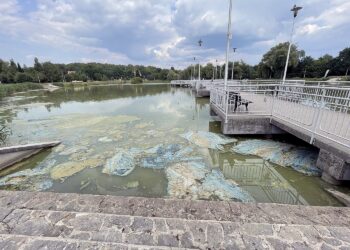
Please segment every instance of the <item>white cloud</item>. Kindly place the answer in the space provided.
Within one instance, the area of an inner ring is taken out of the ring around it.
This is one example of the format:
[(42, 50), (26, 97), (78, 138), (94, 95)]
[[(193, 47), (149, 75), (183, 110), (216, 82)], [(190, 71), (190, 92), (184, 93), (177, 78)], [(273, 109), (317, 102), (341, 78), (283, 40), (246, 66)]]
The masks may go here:
[[(25, 52), (36, 46), (42, 46), (41, 56), (54, 61), (62, 61), (73, 58), (77, 61), (93, 61), (117, 63), (134, 63), (155, 65), (184, 67), (193, 62), (193, 57), (196, 56), (200, 62), (223, 61), (225, 55), (228, 6), (228, 0), (130, 0), (126, 1), (106, 0), (35, 0), (29, 1), (1, 0), (0, 5), (0, 27), (0, 39), (10, 37), (16, 44), (7, 44), (8, 48), (12, 46), (16, 52), (20, 42), (25, 43)], [(248, 1), (234, 1), (233, 12), (233, 46), (238, 47), (237, 56), (251, 63), (257, 63), (264, 52), (274, 45), (288, 40), (292, 22), (290, 8), (293, 3), (277, 0), (250, 0)], [(300, 2), (304, 7), (297, 19), (295, 41), (304, 49), (316, 54), (325, 53), (332, 46), (339, 50), (348, 45), (350, 35), (346, 28), (350, 23), (350, 16), (347, 12), (350, 8), (350, 2), (346, 0), (305, 0)], [(201, 37), (204, 42), (203, 47), (199, 48), (196, 43)], [(313, 51), (315, 42), (319, 45), (318, 52)], [(39, 54), (33, 51), (27, 51), (23, 57), (28, 54)], [(334, 35), (342, 35), (334, 41)], [(28, 3), (35, 6), (28, 7)]]

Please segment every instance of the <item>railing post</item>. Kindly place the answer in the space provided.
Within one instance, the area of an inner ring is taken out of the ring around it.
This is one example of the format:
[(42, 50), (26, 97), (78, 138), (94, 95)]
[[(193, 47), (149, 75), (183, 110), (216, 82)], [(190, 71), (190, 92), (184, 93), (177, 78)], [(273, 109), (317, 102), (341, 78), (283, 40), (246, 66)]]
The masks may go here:
[(310, 140), (310, 144), (312, 144), (314, 143), (316, 131), (318, 126), (320, 122), (321, 113), (322, 105), (323, 101), (324, 103), (324, 99), (326, 90), (323, 86), (322, 91), (322, 93), (321, 100), (319, 104), (319, 106), (316, 111), (316, 114), (313, 121), (313, 127), (311, 136)]
[(272, 121), (272, 119), (274, 107), (276, 95), (277, 92), (276, 89), (278, 86), (277, 84), (274, 88), (273, 93), (272, 102), (271, 111), (270, 120), (270, 124)]
[(225, 123), (229, 122), (228, 121), (228, 105), (229, 97), (228, 99), (229, 95), (229, 91), (225, 88)]

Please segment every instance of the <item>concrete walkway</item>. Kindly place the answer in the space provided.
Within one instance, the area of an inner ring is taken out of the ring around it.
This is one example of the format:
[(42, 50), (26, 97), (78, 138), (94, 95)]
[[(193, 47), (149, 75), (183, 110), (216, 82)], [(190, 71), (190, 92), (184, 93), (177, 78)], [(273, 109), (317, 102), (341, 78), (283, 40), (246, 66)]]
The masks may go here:
[(201, 249), (350, 249), (350, 208), (345, 208), (289, 206), (273, 204), (248, 204), (229, 202), (214, 202), (103, 196), (71, 194), (43, 193), (0, 191), (0, 249), (41, 249), (45, 247), (49, 249), (159, 249), (178, 248)]

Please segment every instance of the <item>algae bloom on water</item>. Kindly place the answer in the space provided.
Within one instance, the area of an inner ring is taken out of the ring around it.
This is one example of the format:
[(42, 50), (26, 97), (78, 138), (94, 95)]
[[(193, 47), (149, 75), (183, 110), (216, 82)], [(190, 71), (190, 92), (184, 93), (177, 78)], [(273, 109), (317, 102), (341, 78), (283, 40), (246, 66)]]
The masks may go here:
[(120, 151), (122, 152), (118, 152), (115, 156), (110, 159), (108, 159), (102, 171), (103, 173), (111, 175), (124, 176), (126, 176), (130, 174), (134, 169), (136, 165), (135, 159), (133, 154), (130, 153), (125, 151)]
[(248, 193), (231, 180), (225, 179), (222, 173), (215, 169), (211, 169), (201, 162), (185, 162), (183, 163), (177, 163), (166, 168), (166, 174), (168, 181), (168, 195), (171, 197), (195, 200), (199, 199), (208, 200), (232, 200), (246, 202), (255, 201)]
[(290, 167), (299, 172), (311, 176), (320, 176), (321, 172), (316, 166), (317, 157), (317, 153), (315, 150), (307, 148), (297, 147), (291, 144), (285, 143), (269, 140), (260, 140), (256, 139), (254, 140), (250, 140), (242, 141), (232, 148), (234, 152), (246, 155), (254, 155), (258, 156), (275, 164), (286, 167)]
[(237, 142), (237, 140), (236, 139), (225, 136), (210, 132), (202, 131), (195, 132), (191, 131), (181, 135), (181, 137), (182, 137), (188, 141), (200, 147), (214, 149), (223, 149), (223, 145), (224, 145)]

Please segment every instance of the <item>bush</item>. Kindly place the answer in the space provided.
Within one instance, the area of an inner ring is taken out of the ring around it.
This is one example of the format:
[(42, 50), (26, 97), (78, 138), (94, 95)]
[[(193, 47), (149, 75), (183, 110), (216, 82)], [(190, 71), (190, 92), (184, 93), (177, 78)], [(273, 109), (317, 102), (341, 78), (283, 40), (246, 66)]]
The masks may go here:
[(131, 79), (131, 84), (139, 84), (143, 83), (143, 79), (139, 77), (135, 77)]
[(43, 87), (41, 84), (35, 83), (19, 83), (17, 84), (0, 84), (0, 98), (11, 95), (12, 94), (18, 92), (26, 91), (31, 90), (39, 89), (43, 89)]

